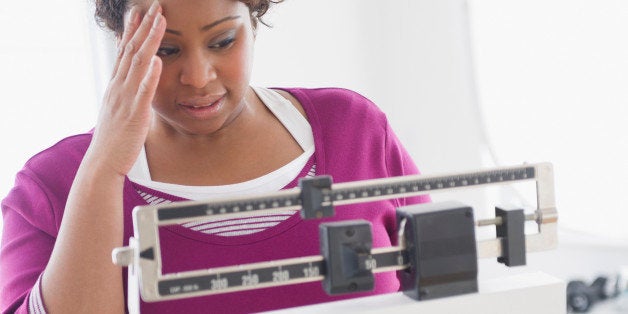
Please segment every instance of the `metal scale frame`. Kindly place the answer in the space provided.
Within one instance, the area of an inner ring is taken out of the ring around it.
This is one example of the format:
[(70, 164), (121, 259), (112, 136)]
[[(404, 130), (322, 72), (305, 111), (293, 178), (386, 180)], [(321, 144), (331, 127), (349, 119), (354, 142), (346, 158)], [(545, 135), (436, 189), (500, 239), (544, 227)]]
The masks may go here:
[[(553, 169), (549, 162), (442, 175), (415, 175), (331, 184), (331, 177), (317, 177), (301, 182), (300, 188), (279, 191), (275, 193), (207, 201), (189, 201), (160, 205), (136, 207), (133, 212), (134, 236), (130, 238), (129, 246), (114, 249), (112, 256), (116, 265), (129, 267), (129, 298), (141, 293), (142, 299), (147, 302), (177, 299), (317, 281), (321, 281), (329, 294), (346, 293), (368, 290), (373, 273), (406, 270), (416, 268), (422, 257), (408, 248), (408, 240), (413, 248), (421, 241), (412, 229), (413, 239), (406, 238), (410, 222), (405, 218), (398, 220), (399, 245), (385, 248), (370, 248), (368, 241), (370, 229), (364, 223), (351, 221), (339, 226), (335, 223), (321, 228), (321, 241), (329, 241), (323, 245), (327, 251), (319, 255), (246, 264), (168, 274), (163, 274), (158, 229), (163, 226), (202, 220), (219, 215), (224, 218), (249, 212), (262, 213), (299, 209), (304, 219), (314, 219), (332, 215), (334, 206), (360, 203), (447, 191), (517, 183), (525, 181), (536, 181), (537, 209), (524, 215), (523, 209), (516, 211), (517, 222), (507, 213), (491, 219), (473, 221), (473, 227), (496, 225), (497, 238), (478, 241), (473, 237), (472, 258), (495, 258), (509, 266), (515, 266), (525, 264), (525, 253), (553, 249), (557, 244), (557, 213), (555, 203)], [(362, 235), (353, 256), (338, 256), (334, 248), (341, 237), (352, 236), (356, 231)], [(353, 258), (359, 271), (353, 273), (360, 278), (345, 277), (333, 267), (344, 258)], [(415, 276), (405, 288), (407, 295), (420, 300), (422, 289), (419, 277)], [(538, 226), (538, 233), (524, 234), (522, 221), (534, 221)], [(472, 286), (463, 290), (440, 293), (436, 297), (475, 291)], [(507, 219), (511, 219), (509, 230), (503, 229)]]

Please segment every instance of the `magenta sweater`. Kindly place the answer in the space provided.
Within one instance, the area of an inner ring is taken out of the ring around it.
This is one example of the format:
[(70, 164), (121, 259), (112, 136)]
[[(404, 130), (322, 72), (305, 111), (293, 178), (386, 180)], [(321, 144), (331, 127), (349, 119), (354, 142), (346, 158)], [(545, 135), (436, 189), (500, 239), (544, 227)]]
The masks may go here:
[[(66, 138), (30, 159), (16, 177), (15, 186), (2, 203), (4, 226), (0, 256), (0, 311), (27, 313), (29, 296), (37, 279), (45, 268), (57, 237), (70, 187), (92, 136), (88, 133)], [(327, 174), (332, 175), (334, 182), (342, 182), (414, 174), (418, 173), (417, 168), (392, 131), (384, 114), (372, 103), (356, 93), (341, 89), (285, 89), (301, 102), (312, 128), (315, 142), (315, 154), (299, 176), (304, 176), (315, 162), (317, 175)], [(336, 207), (336, 217), (320, 220), (301, 220), (298, 214), (275, 226), (254, 234), (229, 237), (205, 234), (178, 226), (164, 227), (160, 232), (164, 273), (312, 255), (319, 255), (318, 226), (321, 222), (352, 219), (366, 219), (373, 224), (373, 247), (390, 246), (395, 237), (395, 208), (404, 204), (429, 201), (428, 197), (411, 198)], [(141, 304), (141, 311), (151, 313), (222, 313), (255, 312), (337, 300), (347, 298), (397, 291), (400, 286), (394, 272), (376, 274), (376, 283), (374, 292), (331, 297), (324, 292), (320, 282), (293, 285), (179, 300)], [(137, 205), (147, 205), (127, 179), (124, 185), (124, 246), (132, 234), (131, 210)], [(161, 193), (157, 195), (175, 201), (182, 199)], [(120, 275), (124, 277), (126, 295), (126, 269), (121, 268)], [(285, 188), (292, 188), (298, 184), (296, 179)]]

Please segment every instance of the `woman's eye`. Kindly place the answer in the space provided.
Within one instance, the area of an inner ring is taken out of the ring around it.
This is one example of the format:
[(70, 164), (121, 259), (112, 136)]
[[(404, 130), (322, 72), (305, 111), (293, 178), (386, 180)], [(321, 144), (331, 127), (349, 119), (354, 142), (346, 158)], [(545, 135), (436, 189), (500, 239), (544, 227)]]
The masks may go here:
[(223, 49), (229, 47), (235, 40), (235, 38), (233, 37), (228, 37), (214, 44), (210, 45), (209, 44), (209, 48), (214, 49)]
[(164, 57), (170, 56), (175, 54), (179, 52), (179, 49), (174, 47), (160, 47), (157, 51), (157, 56)]

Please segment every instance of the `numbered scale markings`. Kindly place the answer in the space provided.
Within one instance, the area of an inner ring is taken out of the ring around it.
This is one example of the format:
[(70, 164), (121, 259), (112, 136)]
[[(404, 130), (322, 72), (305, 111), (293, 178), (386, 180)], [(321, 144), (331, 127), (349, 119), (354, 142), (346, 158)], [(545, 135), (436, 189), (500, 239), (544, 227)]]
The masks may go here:
[[(203, 220), (218, 215), (225, 218), (234, 215), (241, 215), (251, 212), (260, 213), (303, 209), (310, 206), (328, 207), (421, 195), (441, 191), (512, 183), (522, 181), (537, 181), (537, 211), (525, 219), (534, 219), (539, 226), (539, 233), (526, 236), (526, 251), (544, 250), (555, 246), (556, 240), (555, 232), (557, 216), (554, 200), (552, 164), (543, 163), (468, 172), (449, 175), (415, 175), (340, 183), (332, 183), (310, 186), (255, 196), (249, 196), (210, 201), (191, 201), (166, 204), (141, 206), (135, 209), (133, 214), (134, 236), (129, 241), (129, 246), (115, 249), (112, 253), (115, 265), (131, 267), (129, 272), (138, 282), (144, 301), (164, 300), (325, 280), (331, 271), (325, 269), (326, 262), (322, 256), (312, 256), (208, 269), (202, 269), (163, 275), (158, 231), (160, 226), (171, 225)], [(360, 256), (357, 262), (360, 270), (370, 270), (374, 273), (410, 268), (408, 254), (403, 246), (374, 249)], [(500, 256), (503, 252), (500, 238), (478, 241), (478, 257)]]
[[(182, 278), (162, 280), (158, 284), (159, 294), (164, 297), (203, 291), (206, 294), (212, 294), (255, 289), (273, 286), (287, 285), (307, 282), (322, 281), (326, 273), (325, 262), (322, 256), (312, 256), (298, 259), (298, 263), (287, 260), (278, 261), (281, 265), (268, 266), (269, 263), (250, 264), (238, 266), (244, 270), (233, 270), (221, 271), (217, 269), (212, 270), (213, 274), (199, 275)], [(409, 267), (407, 252), (399, 248), (373, 249), (371, 254), (366, 255), (359, 261), (358, 270), (370, 270), (375, 273), (385, 271), (400, 270)]]

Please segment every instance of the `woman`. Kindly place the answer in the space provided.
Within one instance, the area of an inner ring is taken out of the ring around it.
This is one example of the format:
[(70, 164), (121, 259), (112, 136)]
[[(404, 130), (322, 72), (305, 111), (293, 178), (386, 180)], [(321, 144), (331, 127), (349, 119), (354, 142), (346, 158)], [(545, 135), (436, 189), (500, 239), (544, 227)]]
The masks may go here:
[[(16, 185), (2, 203), (4, 226), (0, 263), (2, 312), (119, 313), (125, 310), (126, 272), (111, 263), (111, 249), (125, 245), (132, 234), (131, 210), (139, 205), (275, 191), (296, 186), (299, 177), (328, 174), (337, 182), (411, 174), (419, 172), (391, 130), (383, 113), (366, 99), (350, 91), (338, 89), (270, 89), (249, 87), (255, 33), (259, 19), (274, 1), (266, 0), (172, 0), (96, 1), (97, 14), (117, 36), (119, 53), (94, 132), (68, 137), (29, 160), (16, 179)], [(373, 225), (373, 247), (391, 246), (395, 235), (395, 207), (428, 200), (424, 197), (339, 207), (335, 218), (304, 222), (293, 212), (179, 225), (160, 229), (164, 273), (319, 254), (318, 223), (331, 220), (368, 219)], [(324, 293), (319, 282), (170, 301), (140, 304), (142, 312), (241, 312), (262, 311), (394, 291), (399, 287), (394, 273), (377, 274), (374, 292), (332, 297)]]

